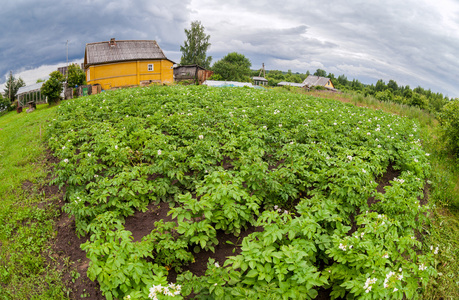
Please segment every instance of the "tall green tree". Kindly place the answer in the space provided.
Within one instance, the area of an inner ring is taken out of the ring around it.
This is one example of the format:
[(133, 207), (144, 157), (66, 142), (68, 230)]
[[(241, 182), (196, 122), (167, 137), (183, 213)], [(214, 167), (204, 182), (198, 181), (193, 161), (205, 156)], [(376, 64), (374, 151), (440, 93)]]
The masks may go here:
[(69, 87), (73, 87), (83, 85), (86, 83), (86, 75), (84, 71), (82, 70), (78, 64), (72, 64), (68, 66), (67, 75), (67, 82)]
[(41, 90), (42, 95), (48, 97), (48, 102), (49, 104), (57, 102), (60, 98), (60, 95), (63, 89), (63, 83), (65, 79), (63, 75), (58, 71), (54, 71), (50, 73), (50, 78), (42, 85)]
[(16, 79), (13, 75), (11, 71), (6, 82), (6, 84), (4, 90), (5, 97), (9, 99), (12, 103), (16, 98), (16, 95), (20, 87), (22, 87), (26, 85), (24, 81), (20, 78)]
[(251, 69), (250, 71), (251, 64), (250, 60), (243, 55), (236, 52), (233, 52), (228, 54), (220, 60), (215, 63), (212, 67), (214, 74), (219, 75), (222, 80), (227, 80), (243, 82), (248, 82), (252, 79), (250, 77)]
[(321, 69), (317, 69), (315, 73), (313, 75), (315, 76), (326, 77), (327, 75), (326, 71)]
[(377, 92), (384, 91), (387, 87), (385, 83), (381, 78), (380, 80), (378, 80), (375, 87), (375, 91)]
[(393, 93), (394, 92), (398, 90), (398, 84), (395, 82), (397, 81), (395, 81), (391, 79), (391, 81), (390, 79), (387, 85), (387, 88), (391, 89)]
[(185, 29), (185, 33), (187, 38), (184, 42), (184, 46), (179, 47), (182, 53), (181, 62), (182, 65), (192, 64), (196, 64), (205, 68), (210, 68), (210, 65), (212, 58), (211, 56), (207, 56), (207, 51), (211, 44), (209, 41), (211, 35), (206, 35), (204, 31), (204, 27), (200, 21), (192, 21), (190, 29)]

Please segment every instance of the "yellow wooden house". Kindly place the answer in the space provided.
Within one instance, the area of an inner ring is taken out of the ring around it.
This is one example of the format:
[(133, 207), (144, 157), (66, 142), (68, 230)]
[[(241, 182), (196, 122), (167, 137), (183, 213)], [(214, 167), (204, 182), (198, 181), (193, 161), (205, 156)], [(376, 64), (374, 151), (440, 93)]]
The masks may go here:
[(303, 81), (302, 85), (307, 87), (310, 88), (316, 86), (321, 86), (328, 89), (334, 89), (334, 85), (333, 84), (329, 78), (311, 75), (310, 75)]
[(84, 60), (84, 66), (87, 83), (93, 85), (100, 84), (102, 89), (106, 90), (114, 88), (143, 85), (155, 83), (161, 84), (173, 82), (173, 68), (174, 62), (166, 58), (163, 52), (155, 40), (128, 40), (118, 41), (111, 39), (110, 41), (93, 43), (86, 44)]

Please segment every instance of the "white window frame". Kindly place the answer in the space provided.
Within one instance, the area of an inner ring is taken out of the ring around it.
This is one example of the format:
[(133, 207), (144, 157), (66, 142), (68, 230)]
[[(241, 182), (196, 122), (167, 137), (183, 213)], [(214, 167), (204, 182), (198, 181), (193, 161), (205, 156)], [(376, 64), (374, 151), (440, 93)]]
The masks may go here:
[(154, 71), (154, 64), (148, 64), (148, 71)]

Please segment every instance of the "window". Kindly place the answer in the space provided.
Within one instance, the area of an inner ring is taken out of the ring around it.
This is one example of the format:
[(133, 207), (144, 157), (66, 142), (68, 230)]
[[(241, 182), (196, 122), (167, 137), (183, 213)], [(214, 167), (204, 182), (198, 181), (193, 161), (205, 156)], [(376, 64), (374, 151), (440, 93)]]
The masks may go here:
[(151, 64), (148, 64), (148, 71), (154, 71), (154, 67), (153, 66), (155, 65)]
[(89, 69), (87, 70), (86, 81), (90, 81), (90, 70)]

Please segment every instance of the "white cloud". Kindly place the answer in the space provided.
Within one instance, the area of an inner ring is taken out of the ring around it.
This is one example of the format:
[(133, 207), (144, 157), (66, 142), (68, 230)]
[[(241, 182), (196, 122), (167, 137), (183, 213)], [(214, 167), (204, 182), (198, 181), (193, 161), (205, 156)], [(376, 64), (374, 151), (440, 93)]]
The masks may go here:
[[(12, 75), (16, 78), (22, 78), (27, 86), (30, 85), (35, 84), (38, 79), (46, 79), (51, 72), (55, 71), (59, 68), (67, 65), (66, 61), (61, 63), (50, 65), (43, 65), (37, 68), (26, 70), (20, 70)], [(83, 59), (74, 60), (68, 63), (73, 64), (75, 63), (80, 65), (83, 61)], [(5, 83), (0, 84), (0, 91), (2, 94), (5, 87)], [(5, 80), (9, 77), (9, 72), (3, 76)]]

